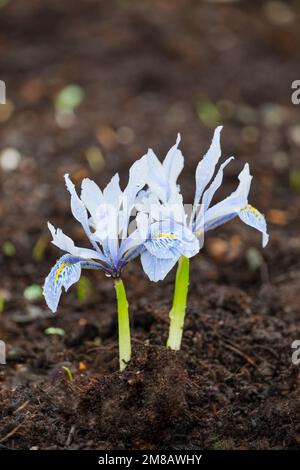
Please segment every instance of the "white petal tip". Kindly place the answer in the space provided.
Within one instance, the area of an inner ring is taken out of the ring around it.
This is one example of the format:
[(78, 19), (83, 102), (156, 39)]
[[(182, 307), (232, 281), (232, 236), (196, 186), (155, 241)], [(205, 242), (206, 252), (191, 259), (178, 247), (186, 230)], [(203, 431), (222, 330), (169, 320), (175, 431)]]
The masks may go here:
[(263, 238), (262, 245), (264, 249), (267, 245), (269, 241), (269, 235), (266, 233), (263, 234)]

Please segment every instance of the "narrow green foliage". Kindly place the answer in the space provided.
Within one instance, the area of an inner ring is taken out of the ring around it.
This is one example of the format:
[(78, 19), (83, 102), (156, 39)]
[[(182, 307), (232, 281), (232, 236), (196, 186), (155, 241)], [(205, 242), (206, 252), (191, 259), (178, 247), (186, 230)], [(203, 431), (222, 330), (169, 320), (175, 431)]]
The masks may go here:
[(290, 170), (289, 178), (289, 182), (291, 191), (295, 194), (299, 194), (300, 192), (300, 168), (295, 168)]
[(74, 379), (73, 375), (70, 370), (67, 366), (62, 366), (62, 370), (63, 368), (66, 372), (70, 381), (72, 382)]
[(83, 302), (88, 300), (92, 298), (93, 293), (93, 289), (90, 281), (87, 277), (82, 275), (77, 285), (77, 297), (80, 302)]

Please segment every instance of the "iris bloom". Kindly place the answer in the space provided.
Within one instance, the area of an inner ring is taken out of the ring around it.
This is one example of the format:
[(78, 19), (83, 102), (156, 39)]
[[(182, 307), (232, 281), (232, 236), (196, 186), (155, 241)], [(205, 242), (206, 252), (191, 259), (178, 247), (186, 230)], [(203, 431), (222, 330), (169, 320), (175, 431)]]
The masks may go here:
[[(218, 163), (221, 156), (220, 135), (222, 127), (218, 127), (215, 131), (210, 148), (196, 168), (196, 187), (194, 201), (189, 219), (184, 213), (181, 196), (176, 181), (183, 167), (183, 158), (178, 146), (180, 139), (178, 138), (176, 144), (170, 151), (162, 164), (158, 161), (153, 152), (148, 153), (148, 176), (147, 183), (150, 189), (144, 195), (141, 210), (148, 211), (150, 222), (153, 218), (149, 201), (157, 201), (155, 213), (165, 214), (165, 222), (157, 222), (161, 228), (158, 230), (151, 228), (152, 236), (148, 237), (144, 244), (146, 249), (141, 256), (143, 267), (151, 280), (156, 281), (163, 278), (179, 259), (175, 285), (173, 304), (170, 314), (170, 326), (167, 346), (175, 350), (180, 349), (186, 306), (189, 278), (189, 258), (197, 254), (203, 243), (205, 233), (237, 217), (245, 223), (261, 232), (263, 248), (268, 242), (268, 236), (265, 218), (260, 212), (248, 203), (248, 197), (252, 178), (247, 162), (239, 175), (239, 183), (236, 190), (226, 198), (215, 205), (211, 204), (214, 195), (222, 183), (224, 169), (234, 157), (229, 158), (216, 169)], [(173, 215), (171, 208), (173, 204)], [(161, 215), (155, 217), (160, 219)], [(166, 230), (163, 223), (167, 226)]]
[(67, 292), (68, 288), (79, 280), (83, 268), (100, 270), (114, 278), (118, 307), (119, 337), (119, 348), (120, 370), (124, 369), (131, 355), (130, 333), (128, 307), (125, 290), (121, 277), (122, 269), (143, 250), (143, 244), (145, 240), (140, 237), (140, 231), (137, 229), (130, 234), (128, 229), (132, 211), (137, 193), (145, 185), (140, 176), (144, 174), (145, 157), (132, 164), (129, 175), (129, 182), (123, 193), (119, 185), (119, 175), (115, 175), (103, 191), (92, 181), (88, 179), (83, 180), (81, 190), (81, 197), (78, 196), (74, 185), (67, 174), (65, 177), (66, 186), (71, 196), (71, 208), (73, 216), (81, 225), (93, 248), (82, 248), (76, 247), (72, 239), (63, 233), (61, 229), (56, 229), (49, 223), (48, 225), (53, 238), (52, 243), (62, 250), (66, 252), (56, 263), (45, 280), (44, 287), (44, 295), (49, 308), (56, 313), (63, 287)]
[(186, 222), (187, 218), (183, 204), (182, 196), (176, 181), (183, 168), (184, 160), (182, 153), (178, 148), (180, 141), (180, 135), (178, 135), (176, 143), (169, 151), (162, 164), (151, 149), (146, 154), (146, 179), (148, 190), (139, 192), (136, 202), (136, 207), (139, 212), (139, 230), (143, 230), (145, 240), (144, 245), (144, 250), (141, 254), (141, 261), (143, 268), (149, 279), (155, 282), (162, 280), (175, 265), (182, 256), (189, 258), (198, 253), (200, 246), (197, 238)]

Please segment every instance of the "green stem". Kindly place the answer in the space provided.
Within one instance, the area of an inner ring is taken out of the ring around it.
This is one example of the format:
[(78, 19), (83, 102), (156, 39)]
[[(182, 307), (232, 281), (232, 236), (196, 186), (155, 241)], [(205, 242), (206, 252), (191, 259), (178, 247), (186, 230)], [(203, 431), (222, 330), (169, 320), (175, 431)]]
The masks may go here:
[(128, 305), (125, 288), (122, 279), (115, 279), (114, 284), (116, 292), (118, 313), (118, 326), (119, 348), (119, 360), (120, 370), (123, 371), (126, 367), (131, 357), (130, 325), (129, 320)]
[(176, 276), (172, 310), (171, 308), (169, 315), (170, 319), (169, 336), (167, 342), (167, 347), (173, 350), (179, 350), (181, 345), (186, 308), (189, 283), (189, 258), (182, 256), (179, 261)]

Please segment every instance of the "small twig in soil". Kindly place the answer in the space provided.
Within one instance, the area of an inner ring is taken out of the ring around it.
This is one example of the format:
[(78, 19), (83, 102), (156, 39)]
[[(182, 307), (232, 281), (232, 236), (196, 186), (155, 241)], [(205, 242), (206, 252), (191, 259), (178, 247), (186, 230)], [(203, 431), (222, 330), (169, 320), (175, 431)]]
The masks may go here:
[(25, 401), (21, 406), (20, 406), (15, 410), (14, 410), (13, 414), (20, 412), (22, 410), (27, 407), (30, 402), (30, 400)]
[(96, 346), (88, 349), (87, 352), (88, 353), (97, 351), (101, 350), (105, 350), (110, 351), (115, 349), (118, 347), (115, 345), (111, 345), (107, 346), (103, 345), (104, 346)]
[(245, 359), (249, 364), (257, 369), (257, 366), (253, 360), (246, 354), (240, 350), (240, 349), (233, 345), (231, 345), (227, 343), (223, 343), (226, 348), (234, 352)]
[(70, 429), (70, 431), (68, 437), (66, 441), (65, 447), (69, 447), (72, 441), (75, 431), (75, 425), (72, 425)]
[(13, 436), (23, 425), (23, 423), (20, 424), (15, 427), (15, 428), (2, 438), (0, 439), (0, 443), (1, 443)]

